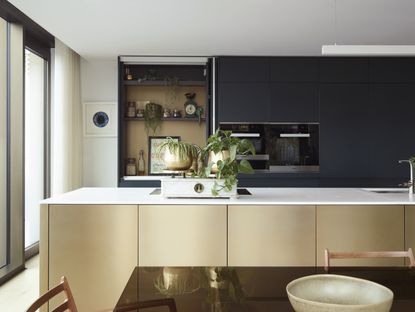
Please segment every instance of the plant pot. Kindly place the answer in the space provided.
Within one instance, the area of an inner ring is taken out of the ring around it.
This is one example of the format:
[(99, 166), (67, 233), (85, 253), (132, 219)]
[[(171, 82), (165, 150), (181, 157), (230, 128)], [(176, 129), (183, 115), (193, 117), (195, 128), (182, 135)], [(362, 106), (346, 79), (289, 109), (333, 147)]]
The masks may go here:
[(186, 156), (188, 157), (182, 158), (179, 156), (178, 152), (172, 153), (170, 151), (167, 147), (165, 150), (163, 159), (167, 170), (178, 171), (188, 170), (192, 165), (193, 160), (191, 156), (190, 155)]
[(223, 160), (228, 158), (230, 157), (230, 153), (229, 150), (224, 150), (220, 152), (215, 154), (212, 150), (209, 155), (208, 163), (212, 163), (213, 161), (213, 165), (211, 169), (211, 173), (215, 174), (216, 172), (217, 174), (218, 170), (216, 163), (220, 160)]

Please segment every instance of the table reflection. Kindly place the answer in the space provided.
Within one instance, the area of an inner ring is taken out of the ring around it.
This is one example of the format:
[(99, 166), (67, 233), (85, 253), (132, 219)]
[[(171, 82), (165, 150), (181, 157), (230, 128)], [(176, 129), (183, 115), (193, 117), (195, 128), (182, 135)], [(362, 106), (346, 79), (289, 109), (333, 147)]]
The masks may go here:
[[(122, 307), (140, 301), (168, 298), (175, 298), (178, 312), (192, 312), (199, 311), (203, 312), (264, 311), (293, 311), (287, 297), (285, 287), (291, 281), (300, 277), (315, 274), (325, 274), (323, 268), (307, 267), (240, 267), (236, 268), (228, 267), (136, 267), (133, 272), (120, 298), (114, 311), (118, 311)], [(329, 274), (339, 274), (367, 279), (381, 284), (391, 289), (394, 293), (394, 300), (392, 311), (406, 312), (415, 311), (415, 270), (406, 268), (333, 268)], [(167, 308), (151, 308), (150, 312), (167, 311)]]

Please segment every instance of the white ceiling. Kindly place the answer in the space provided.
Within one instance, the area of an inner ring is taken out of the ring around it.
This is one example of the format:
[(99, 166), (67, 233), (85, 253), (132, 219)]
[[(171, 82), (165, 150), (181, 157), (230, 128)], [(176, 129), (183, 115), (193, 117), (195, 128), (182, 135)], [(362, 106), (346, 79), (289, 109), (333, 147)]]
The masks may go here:
[(145, 55), (321, 55), (321, 44), (415, 44), (415, 0), (338, 0), (335, 8), (335, 0), (90, 0), (59, 1), (55, 0), (10, 0), (10, 2), (55, 36), (86, 58), (112, 58), (120, 54)]

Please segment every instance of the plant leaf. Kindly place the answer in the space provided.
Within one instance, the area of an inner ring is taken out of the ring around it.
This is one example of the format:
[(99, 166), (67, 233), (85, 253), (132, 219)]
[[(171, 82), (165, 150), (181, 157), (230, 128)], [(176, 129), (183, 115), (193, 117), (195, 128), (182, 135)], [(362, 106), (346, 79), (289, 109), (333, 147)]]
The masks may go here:
[(236, 159), (237, 149), (237, 145), (231, 145), (229, 149), (230, 155), (230, 160), (232, 161)]
[(254, 171), (251, 165), (248, 160), (243, 159), (245, 160), (241, 160), (238, 166), (238, 171), (241, 173), (250, 174), (254, 173)]

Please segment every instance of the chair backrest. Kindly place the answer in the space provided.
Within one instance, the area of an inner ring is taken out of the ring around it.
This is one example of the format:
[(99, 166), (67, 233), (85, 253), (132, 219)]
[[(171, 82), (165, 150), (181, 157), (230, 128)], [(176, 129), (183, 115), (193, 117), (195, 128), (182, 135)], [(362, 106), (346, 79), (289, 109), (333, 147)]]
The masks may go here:
[(144, 301), (133, 304), (127, 306), (121, 307), (114, 309), (114, 312), (121, 312), (136, 311), (148, 308), (159, 307), (165, 306), (168, 307), (170, 312), (177, 312), (176, 304), (175, 303), (174, 299), (170, 298), (165, 299), (153, 300)]
[(59, 294), (63, 292), (66, 298), (65, 298), (64, 302), (54, 309), (52, 312), (62, 312), (67, 311), (74, 312), (78, 312), (67, 279), (63, 276), (59, 285), (56, 286), (48, 291), (39, 298), (28, 308), (26, 312), (34, 312), (38, 310), (42, 306), (54, 297)]
[(415, 267), (415, 262), (412, 250), (410, 247), (407, 251), (393, 251), (359, 252), (331, 252), (327, 249), (324, 250), (325, 265), (324, 267), (327, 272), (330, 266), (330, 259), (342, 259), (365, 258), (409, 258), (409, 267)]

